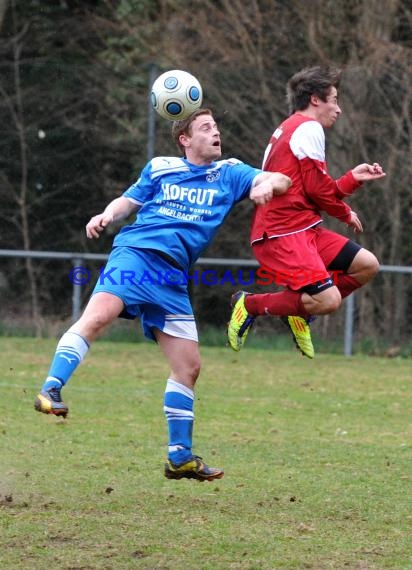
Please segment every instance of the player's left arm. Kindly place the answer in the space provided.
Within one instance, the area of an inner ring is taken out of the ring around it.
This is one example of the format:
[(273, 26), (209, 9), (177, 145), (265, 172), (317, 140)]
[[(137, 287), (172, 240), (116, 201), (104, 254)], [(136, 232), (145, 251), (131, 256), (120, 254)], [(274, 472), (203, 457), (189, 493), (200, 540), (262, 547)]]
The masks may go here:
[(380, 179), (386, 176), (386, 174), (383, 170), (382, 166), (378, 163), (374, 163), (370, 164), (366, 163), (361, 163), (338, 179), (336, 181), (337, 190), (336, 193), (337, 197), (341, 199), (348, 197), (364, 182), (376, 180)]
[(249, 196), (252, 201), (257, 205), (263, 205), (267, 203), (276, 195), (284, 194), (292, 184), (292, 180), (287, 176), (278, 172), (269, 172), (263, 171), (254, 178)]
[(355, 167), (351, 171), (355, 179), (360, 183), (368, 181), (377, 180), (387, 176), (382, 167), (379, 163), (367, 164), (369, 163), (362, 163)]

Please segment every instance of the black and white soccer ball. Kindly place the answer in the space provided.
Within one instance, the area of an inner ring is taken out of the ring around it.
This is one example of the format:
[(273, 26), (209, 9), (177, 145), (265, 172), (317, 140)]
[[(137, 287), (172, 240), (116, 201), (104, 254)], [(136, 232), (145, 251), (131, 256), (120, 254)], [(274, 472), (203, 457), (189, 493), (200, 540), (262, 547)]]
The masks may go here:
[(185, 119), (202, 105), (203, 93), (201, 85), (197, 78), (185, 71), (181, 70), (170, 70), (159, 76), (154, 82), (151, 91), (151, 101), (154, 108), (163, 118), (170, 120), (181, 120)]

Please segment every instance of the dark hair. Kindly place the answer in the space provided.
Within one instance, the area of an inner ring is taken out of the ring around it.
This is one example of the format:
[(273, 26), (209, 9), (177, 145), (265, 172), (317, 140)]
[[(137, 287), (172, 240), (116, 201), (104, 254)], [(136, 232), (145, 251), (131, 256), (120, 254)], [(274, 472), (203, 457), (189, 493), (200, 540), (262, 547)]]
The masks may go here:
[(173, 122), (172, 127), (172, 135), (173, 139), (180, 150), (185, 154), (185, 150), (183, 146), (179, 143), (179, 138), (181, 134), (185, 134), (190, 135), (191, 127), (192, 122), (199, 116), (204, 115), (208, 115), (212, 116), (212, 111), (207, 108), (200, 108), (195, 111), (191, 114), (186, 119)]
[(338, 88), (341, 76), (340, 69), (318, 66), (313, 67), (306, 67), (292, 76), (287, 83), (287, 99), (290, 113), (306, 109), (309, 106), (312, 95), (318, 96), (322, 101), (326, 101), (328, 95), (332, 87)]

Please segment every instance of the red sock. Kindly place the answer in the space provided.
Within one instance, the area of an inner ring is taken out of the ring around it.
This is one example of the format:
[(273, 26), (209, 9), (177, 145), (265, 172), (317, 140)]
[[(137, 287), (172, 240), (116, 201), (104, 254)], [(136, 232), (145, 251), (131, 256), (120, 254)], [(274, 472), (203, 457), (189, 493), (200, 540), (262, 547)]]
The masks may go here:
[(251, 294), (246, 296), (245, 303), (246, 310), (253, 316), (263, 315), (284, 316), (300, 316), (307, 318), (309, 315), (304, 308), (301, 299), (301, 293), (287, 290), (275, 293), (261, 294)]
[(341, 294), (342, 299), (346, 297), (352, 293), (352, 292), (361, 287), (361, 285), (356, 279), (351, 276), (347, 274), (340, 274), (335, 281), (335, 284), (339, 290)]

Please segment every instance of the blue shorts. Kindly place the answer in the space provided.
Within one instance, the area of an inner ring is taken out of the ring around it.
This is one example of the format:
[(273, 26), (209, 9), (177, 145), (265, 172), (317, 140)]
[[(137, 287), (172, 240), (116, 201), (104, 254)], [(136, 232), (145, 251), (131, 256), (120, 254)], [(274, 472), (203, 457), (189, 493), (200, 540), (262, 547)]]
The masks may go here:
[(156, 328), (172, 336), (198, 341), (198, 336), (192, 308), (189, 298), (184, 271), (175, 268), (167, 261), (153, 251), (122, 246), (113, 248), (106, 265), (101, 271), (93, 293), (104, 292), (112, 294), (120, 298), (123, 302), (125, 307), (120, 317), (132, 319), (139, 317), (146, 337), (155, 340), (152, 329)]

